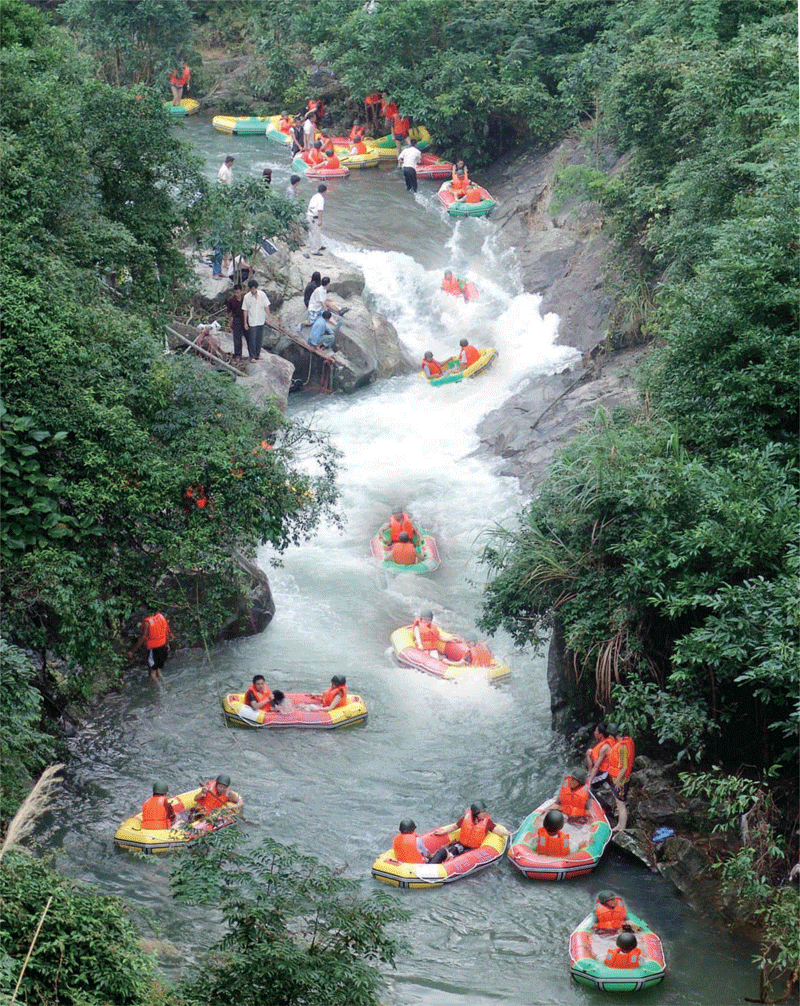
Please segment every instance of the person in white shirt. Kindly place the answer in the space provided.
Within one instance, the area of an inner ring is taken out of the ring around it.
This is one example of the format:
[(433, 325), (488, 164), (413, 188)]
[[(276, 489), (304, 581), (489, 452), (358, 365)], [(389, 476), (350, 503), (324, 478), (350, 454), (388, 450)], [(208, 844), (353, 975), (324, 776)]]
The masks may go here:
[(311, 253), (316, 255), (320, 254), (324, 248), (322, 241), (322, 222), (325, 205), (324, 195), (327, 190), (325, 183), (320, 183), (316, 192), (310, 199), (306, 215), (309, 228), (309, 248)]
[[(313, 325), (314, 321), (326, 310), (336, 314), (341, 317), (350, 309), (346, 307), (340, 308), (328, 295), (328, 287), (330, 283), (330, 277), (324, 275), (319, 286), (311, 293), (308, 306), (308, 323)], [(337, 333), (341, 325), (341, 320), (335, 325), (334, 329)]]
[(316, 118), (314, 112), (307, 114), (303, 124), (303, 150), (309, 150), (313, 146), (316, 129)]
[(259, 287), (258, 282), (251, 278), (248, 282), (248, 293), (243, 297), (242, 306), (245, 332), (247, 336), (251, 354), (250, 362), (254, 362), (260, 359), (265, 324), (271, 321), (270, 301), (266, 294)]
[(232, 168), (235, 158), (229, 154), (225, 159), (224, 163), (220, 166), (217, 177), (218, 182), (225, 185), (231, 185), (233, 179), (232, 172)]
[(416, 167), (420, 162), (422, 157), (422, 153), (417, 147), (415, 142), (412, 138), (398, 155), (398, 165), (402, 167), (407, 191), (417, 192), (417, 180)]

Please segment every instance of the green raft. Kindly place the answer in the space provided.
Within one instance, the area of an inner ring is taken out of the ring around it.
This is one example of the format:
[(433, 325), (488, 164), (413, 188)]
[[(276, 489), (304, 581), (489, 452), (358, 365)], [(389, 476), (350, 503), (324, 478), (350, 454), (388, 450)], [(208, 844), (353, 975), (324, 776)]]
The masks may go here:
[(412, 565), (402, 565), (394, 562), (388, 557), (391, 552), (391, 543), (388, 523), (382, 526), (371, 541), (371, 548), (373, 556), (383, 569), (391, 573), (398, 574), (402, 573), (423, 574), (431, 572), (439, 567), (440, 561), (437, 546), (434, 538), (426, 533), (423, 528), (417, 528), (413, 541), (419, 553), (419, 561)]
[(607, 951), (615, 946), (616, 933), (601, 935), (593, 931), (595, 917), (592, 912), (579, 925), (570, 937), (570, 973), (574, 980), (582, 986), (613, 992), (632, 992), (651, 988), (662, 981), (666, 973), (666, 964), (660, 939), (643, 920), (628, 911), (626, 921), (632, 925), (640, 953), (639, 966), (634, 968), (612, 968), (604, 963)]

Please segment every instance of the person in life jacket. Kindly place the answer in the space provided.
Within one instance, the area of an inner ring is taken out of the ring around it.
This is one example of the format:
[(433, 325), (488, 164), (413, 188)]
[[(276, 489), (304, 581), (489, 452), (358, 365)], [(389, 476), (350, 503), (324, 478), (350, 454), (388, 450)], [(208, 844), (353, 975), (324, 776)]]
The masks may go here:
[(421, 611), (419, 616), (413, 623), (412, 631), (416, 648), (431, 652), (435, 655), (443, 651), (444, 646), (438, 629), (433, 623), (433, 613), (430, 609)]
[(479, 188), (476, 184), (471, 183), (467, 189), (464, 196), (464, 202), (469, 203), (477, 203), (482, 202), (484, 197)]
[(355, 119), (352, 127), (348, 135), (350, 142), (354, 144), (364, 139), (366, 131), (364, 125), (360, 124), (359, 119)]
[(320, 695), (314, 697), (316, 701), (304, 707), (305, 709), (320, 711), (330, 711), (347, 703), (347, 697), (346, 676), (333, 675), (331, 679), (331, 686), (324, 692)]
[(184, 63), (181, 70), (175, 69), (171, 71), (169, 81), (172, 93), (172, 102), (173, 106), (179, 106), (182, 98), (184, 89), (189, 87), (191, 78), (191, 73), (189, 65)]
[(434, 359), (432, 351), (429, 350), (424, 352), (424, 357), (421, 366), (422, 372), (428, 380), (442, 376), (443, 370), (442, 366)]
[(608, 782), (614, 797), (617, 816), (617, 822), (612, 831), (612, 836), (625, 831), (628, 817), (627, 804), (627, 799), (635, 751), (634, 743), (631, 737), (622, 734), (620, 727), (615, 723), (608, 723), (608, 739), (611, 743), (608, 759)]
[(598, 894), (594, 909), (594, 914), (596, 921), (594, 928), (598, 931), (616, 931), (621, 928), (627, 916), (627, 911), (623, 900), (610, 891), (606, 890)]
[(608, 728), (605, 722), (601, 722), (596, 725), (594, 732), (595, 743), (586, 753), (586, 765), (589, 772), (587, 781), (590, 786), (596, 786), (607, 779), (610, 762), (609, 756), (614, 742), (609, 733)]
[(326, 159), (324, 154), (322, 152), (322, 142), (318, 139), (312, 147), (301, 155), (303, 160), (311, 167), (322, 164)]
[(367, 148), (365, 143), (361, 140), (356, 140), (351, 146), (347, 152), (351, 155), (361, 155), (367, 153)]
[(322, 100), (314, 99), (309, 99), (307, 103), (307, 114), (313, 114), (318, 129), (321, 125), (324, 114), (324, 104)]
[(612, 968), (631, 969), (640, 967), (641, 952), (638, 948), (636, 936), (631, 932), (621, 932), (616, 940), (616, 948), (609, 948), (604, 961), (605, 965)]
[(451, 857), (460, 855), (472, 849), (479, 848), (490, 831), (499, 835), (508, 836), (508, 831), (501, 825), (495, 824), (490, 817), (485, 804), (481, 799), (472, 803), (455, 825), (434, 830), (433, 834), (440, 836), (447, 835), (455, 827), (459, 828), (458, 839), (439, 849), (430, 858), (430, 863), (440, 863)]
[(421, 863), (429, 861), (429, 854), (424, 844), (417, 834), (415, 821), (409, 819), (405, 819), (399, 823), (399, 833), (394, 837), (392, 845), (394, 857), (399, 863)]
[(169, 641), (173, 636), (167, 618), (158, 610), (155, 614), (145, 617), (142, 622), (142, 633), (136, 644), (127, 654), (130, 659), (143, 643), (148, 650), (148, 665), (150, 678), (154, 680), (163, 680), (162, 669), (169, 655)]
[(564, 777), (557, 799), (558, 806), (564, 814), (571, 819), (586, 818), (586, 808), (589, 795), (589, 788), (587, 784), (587, 772), (581, 768), (576, 768), (571, 773)]
[(392, 135), (396, 145), (398, 157), (399, 157), (404, 147), (409, 136), (411, 125), (411, 119), (407, 116), (397, 114), (392, 118), (391, 127)]
[(461, 372), (477, 362), (480, 358), (480, 352), (463, 337), (460, 341), (459, 363), (458, 368)]
[(466, 296), (464, 292), (464, 284), (450, 270), (446, 270), (442, 282), (442, 289), (449, 294), (456, 296)]
[(153, 784), (153, 795), (142, 804), (142, 828), (150, 830), (163, 830), (171, 828), (175, 821), (176, 813), (166, 795), (168, 791), (166, 783), (158, 781)]
[(545, 815), (541, 825), (537, 831), (536, 852), (541, 855), (556, 857), (563, 857), (568, 855), (570, 850), (569, 837), (562, 832), (564, 821), (564, 815), (556, 809), (551, 809)]
[(241, 798), (231, 790), (231, 780), (227, 774), (221, 773), (213, 780), (207, 780), (195, 800), (195, 805), (191, 816), (195, 818), (206, 816), (214, 811), (224, 808), (241, 809), (243, 802)]
[(255, 675), (252, 680), (252, 684), (248, 688), (244, 696), (244, 704), (249, 706), (256, 711), (267, 707), (272, 696), (272, 692), (267, 685), (265, 679), (262, 675)]
[(340, 168), (341, 164), (339, 159), (335, 152), (333, 145), (327, 146), (323, 152), (327, 156), (322, 166), (325, 170)]
[(295, 125), (294, 117), (284, 110), (282, 111), (278, 125), (278, 130), (286, 134), (289, 134)]
[(390, 542), (393, 543), (399, 541), (400, 534), (404, 531), (412, 538), (416, 532), (409, 515), (400, 508), (393, 510), (389, 523), (389, 528)]
[(401, 565), (412, 565), (417, 563), (419, 558), (417, 551), (410, 538), (409, 534), (404, 531), (400, 533), (398, 541), (392, 545), (389, 557), (392, 562)]
[(381, 101), (380, 115), (387, 120), (387, 124), (391, 129), (392, 122), (399, 112), (398, 106), (392, 99)]
[(458, 159), (454, 164), (451, 173), (451, 191), (456, 199), (463, 199), (465, 196), (470, 183), (467, 167), (463, 159)]

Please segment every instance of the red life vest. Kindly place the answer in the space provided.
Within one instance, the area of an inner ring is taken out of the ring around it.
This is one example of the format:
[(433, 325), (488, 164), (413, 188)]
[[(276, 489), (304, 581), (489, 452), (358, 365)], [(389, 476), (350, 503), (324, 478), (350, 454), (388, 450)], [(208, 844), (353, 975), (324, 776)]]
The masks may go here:
[(363, 139), (365, 135), (365, 128), (362, 124), (358, 126), (354, 125), (351, 129), (349, 134), (349, 138), (351, 142), (355, 143)]
[(416, 843), (417, 835), (415, 831), (411, 833), (398, 833), (393, 840), (393, 850), (395, 859), (400, 862), (409, 863), (421, 863), (425, 861), (420, 853)]
[(624, 902), (621, 898), (616, 897), (611, 907), (598, 901), (595, 905), (595, 912), (598, 922), (598, 928), (604, 929), (615, 930), (620, 928), (625, 919), (627, 914)]
[(153, 649), (165, 646), (167, 642), (169, 627), (165, 616), (159, 612), (154, 615), (144, 619), (142, 625), (146, 637), (145, 644), (148, 649)]
[(471, 659), (470, 662), (472, 666), (489, 667), (492, 662), (492, 654), (488, 647), (485, 643), (475, 643), (468, 647)]
[(589, 792), (588, 786), (582, 785), (573, 790), (570, 784), (571, 777), (567, 776), (564, 780), (558, 795), (558, 803), (563, 813), (570, 817), (579, 817), (585, 815)]
[(425, 373), (424, 368), (427, 366), (430, 372), (430, 376), (429, 379), (435, 378), (443, 374), (442, 368), (436, 360), (432, 359), (423, 359), (421, 366), (423, 370), (423, 374)]
[(400, 533), (406, 532), (411, 538), (415, 531), (413, 524), (408, 514), (403, 511), (402, 520), (397, 520), (394, 515), (391, 515), (389, 523), (390, 539), (393, 543), (399, 541)]
[(483, 201), (483, 196), (479, 188), (473, 184), (467, 189), (465, 197), (465, 202), (470, 203), (478, 203)]
[(451, 274), (450, 278), (445, 276), (442, 281), (442, 289), (451, 294), (458, 296), (462, 294), (462, 289), (460, 281), (455, 275)]
[(339, 160), (335, 153), (330, 154), (327, 159), (327, 160), (324, 166), (327, 169), (332, 169), (342, 167)]
[(171, 827), (175, 818), (175, 813), (168, 800), (167, 795), (153, 795), (142, 804), (142, 827), (151, 830), (165, 830)]
[(393, 120), (398, 114), (398, 108), (395, 102), (392, 101), (388, 102), (383, 101), (381, 107), (381, 115), (385, 118)]
[(417, 618), (414, 623), (414, 627), (418, 628), (421, 648), (425, 650), (431, 650), (438, 649), (439, 635), (439, 631), (430, 621)]
[(195, 800), (195, 804), (203, 808), (208, 811), (216, 810), (224, 806), (227, 801), (227, 795), (221, 795), (218, 790), (216, 780), (208, 780), (205, 785), (207, 789), (206, 793), (201, 792)]
[(536, 852), (541, 855), (556, 857), (562, 857), (569, 854), (569, 838), (560, 831), (555, 835), (549, 834), (544, 827), (540, 827), (537, 831), (537, 839)]
[(300, 156), (311, 166), (322, 163), (326, 158), (320, 149), (313, 147)]
[(390, 557), (391, 561), (397, 564), (404, 565), (412, 565), (416, 563), (418, 559), (416, 549), (411, 541), (406, 542), (398, 541), (392, 547)]
[(465, 166), (461, 175), (454, 166), (451, 173), (451, 190), (454, 194), (459, 195), (466, 192), (469, 185), (469, 174)]
[(468, 809), (464, 815), (459, 835), (458, 841), (466, 848), (477, 848), (481, 846), (488, 832), (490, 820), (488, 816), (480, 821), (475, 821), (472, 816), (471, 810)]
[(366, 144), (359, 140), (360, 141), (356, 141), (351, 149), (351, 153), (360, 154), (367, 154), (367, 149)]
[(405, 138), (409, 134), (410, 126), (410, 118), (396, 114), (392, 120), (392, 132), (395, 137)]
[(604, 961), (605, 965), (614, 968), (626, 969), (638, 968), (640, 965), (640, 950), (637, 946), (627, 953), (620, 948), (614, 947), (608, 950)]
[(338, 708), (345, 704), (347, 700), (347, 686), (333, 686), (325, 691), (322, 696), (322, 706), (329, 706), (337, 695), (341, 695), (342, 700), (336, 708)]
[(469, 647), (462, 639), (451, 639), (444, 642), (443, 653), (445, 659), (451, 662), (456, 663), (463, 661), (470, 651)]
[(272, 693), (268, 686), (265, 685), (263, 691), (258, 691), (254, 685), (249, 686), (244, 697), (244, 703), (248, 706), (253, 700), (258, 704), (270, 699), (272, 697)]
[(480, 359), (480, 353), (474, 346), (470, 345), (462, 348), (460, 352), (460, 361), (469, 367), (475, 363)]
[(278, 126), (278, 130), (288, 134), (294, 125), (294, 121), (292, 115), (287, 117), (282, 117), (279, 122)]
[(188, 83), (191, 77), (191, 73), (188, 65), (184, 64), (183, 68), (179, 76), (177, 70), (173, 70), (170, 76), (170, 84), (182, 87)]
[(589, 758), (593, 766), (599, 755), (601, 748), (605, 745), (609, 745), (609, 750), (604, 756), (597, 769), (598, 773), (608, 772), (609, 766), (609, 761), (610, 747), (614, 742), (604, 738), (596, 743), (589, 751)]

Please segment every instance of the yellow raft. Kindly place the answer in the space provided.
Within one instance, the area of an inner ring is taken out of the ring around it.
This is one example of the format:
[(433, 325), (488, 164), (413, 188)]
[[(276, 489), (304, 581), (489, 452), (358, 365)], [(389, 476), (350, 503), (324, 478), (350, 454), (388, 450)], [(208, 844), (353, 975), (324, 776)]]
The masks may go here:
[(190, 98), (183, 98), (177, 106), (170, 101), (164, 102), (165, 107), (171, 116), (179, 117), (183, 117), (197, 113), (200, 107), (200, 103), (196, 99)]
[[(395, 859), (393, 849), (389, 849), (374, 861), (371, 872), (374, 878), (391, 886), (409, 889), (435, 888), (477, 873), (499, 861), (505, 852), (509, 841), (509, 835), (489, 832), (478, 849), (471, 849), (440, 864), (401, 862)], [(461, 830), (452, 823), (446, 835), (440, 837), (432, 831), (419, 836), (430, 853), (458, 839)]]
[[(142, 813), (135, 814), (121, 823), (114, 835), (114, 841), (117, 846), (147, 853), (163, 852), (182, 847), (196, 839), (201, 835), (233, 824), (239, 811), (235, 808), (218, 810), (204, 818), (190, 824), (179, 825), (169, 829), (146, 829), (142, 827)], [(168, 798), (177, 812), (182, 809), (188, 811), (194, 807), (196, 798), (201, 791), (201, 786), (191, 791)], [(231, 796), (238, 799), (238, 795), (231, 791)]]
[[(253, 728), (272, 729), (303, 728), (308, 729), (333, 729), (365, 722), (367, 718), (367, 708), (360, 696), (353, 694), (347, 695), (345, 704), (329, 711), (294, 708), (289, 713), (282, 713), (269, 710), (254, 710), (249, 706), (244, 704), (244, 693), (229, 693), (223, 697), (223, 709), (229, 725)], [(309, 693), (286, 693), (286, 697), (296, 706), (307, 705), (319, 701), (319, 697)]]
[(271, 117), (217, 115), (213, 117), (212, 124), (216, 130), (228, 134), (249, 135), (264, 135)]
[[(435, 656), (431, 651), (421, 650), (415, 644), (412, 624), (397, 629), (391, 633), (390, 640), (398, 661), (402, 664), (446, 680), (469, 680), (485, 674), (489, 682), (494, 684), (504, 680), (511, 675), (511, 668), (493, 654), (489, 666), (467, 664), (451, 661), (445, 655)], [(450, 641), (464, 642), (457, 636), (439, 627), (439, 637), (445, 645)]]

